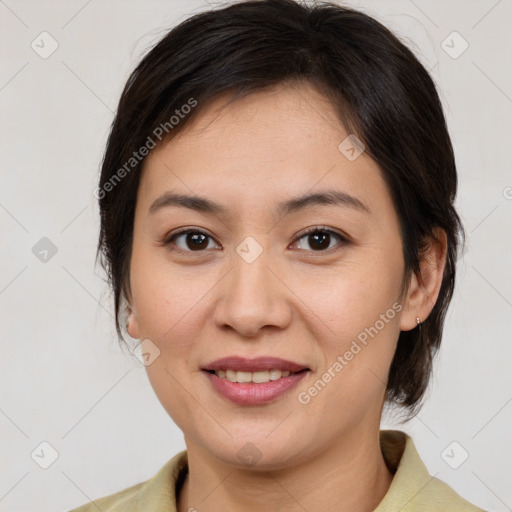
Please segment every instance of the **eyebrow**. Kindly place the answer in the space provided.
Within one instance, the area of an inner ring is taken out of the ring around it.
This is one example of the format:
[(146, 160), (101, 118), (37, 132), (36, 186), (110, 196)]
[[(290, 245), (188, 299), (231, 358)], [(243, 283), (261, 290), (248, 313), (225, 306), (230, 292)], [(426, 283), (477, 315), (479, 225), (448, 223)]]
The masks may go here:
[[(307, 194), (287, 200), (279, 204), (277, 208), (277, 215), (283, 216), (315, 206), (324, 205), (337, 206), (347, 208), (351, 208), (364, 213), (371, 214), (370, 210), (362, 201), (355, 197), (343, 192), (335, 190), (325, 190), (311, 194)], [(148, 214), (150, 215), (164, 208), (173, 207), (181, 207), (208, 214), (217, 215), (228, 214), (228, 208), (207, 198), (167, 192), (158, 198), (151, 204)]]

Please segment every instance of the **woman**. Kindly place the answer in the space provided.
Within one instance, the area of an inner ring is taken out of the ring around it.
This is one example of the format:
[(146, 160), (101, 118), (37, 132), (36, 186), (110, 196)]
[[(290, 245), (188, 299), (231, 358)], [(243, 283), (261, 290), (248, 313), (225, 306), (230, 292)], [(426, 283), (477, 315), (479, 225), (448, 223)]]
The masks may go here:
[(458, 245), (462, 229), (454, 205), (457, 182), (453, 151), (433, 81), (412, 53), (385, 28), (366, 14), (331, 4), (307, 7), (290, 0), (247, 1), (192, 17), (173, 29), (149, 52), (130, 77), (121, 98), (105, 154), (97, 195), (101, 212), (101, 230), (98, 250), (114, 291), (117, 330), (122, 340), (121, 324), (136, 339), (153, 389), (167, 412), (184, 433), (187, 450), (174, 456), (153, 478), (74, 510), (133, 511), (303, 510), (313, 511), (481, 511), (427, 472), (410, 437), (400, 431), (379, 431), (384, 402), (401, 407), (411, 416), (417, 413), (431, 374), (432, 358), (440, 344), (445, 314), (453, 292)]

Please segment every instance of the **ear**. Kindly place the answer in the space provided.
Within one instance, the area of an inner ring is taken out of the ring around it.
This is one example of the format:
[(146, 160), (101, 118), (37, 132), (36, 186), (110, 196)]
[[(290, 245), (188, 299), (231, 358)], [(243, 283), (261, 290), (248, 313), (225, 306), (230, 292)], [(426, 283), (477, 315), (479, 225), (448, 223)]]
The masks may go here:
[(131, 291), (130, 281), (129, 279), (124, 283), (123, 292), (123, 296), (126, 302), (126, 307), (128, 312), (128, 316), (126, 322), (126, 330), (130, 336), (135, 339), (140, 339), (140, 331), (137, 318), (137, 315), (132, 305), (133, 301)]
[(400, 327), (401, 331), (408, 331), (414, 329), (417, 325), (417, 317), (422, 323), (428, 317), (434, 306), (437, 300), (441, 286), (446, 262), (447, 248), (447, 237), (445, 231), (440, 228), (436, 228), (433, 233), (428, 246), (424, 253), (420, 262), (420, 271), (411, 275), (408, 290), (405, 298), (403, 302), (403, 311), (401, 316)]
[(127, 319), (126, 328), (127, 331), (130, 336), (135, 339), (140, 339), (140, 331), (136, 314), (129, 305), (129, 314)]

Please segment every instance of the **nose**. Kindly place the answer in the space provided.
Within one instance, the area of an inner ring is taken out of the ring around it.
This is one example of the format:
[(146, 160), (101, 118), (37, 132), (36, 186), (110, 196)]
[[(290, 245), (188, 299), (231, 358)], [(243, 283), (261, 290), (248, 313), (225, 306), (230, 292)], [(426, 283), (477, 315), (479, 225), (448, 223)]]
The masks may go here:
[(217, 326), (223, 329), (232, 328), (244, 337), (255, 337), (265, 329), (284, 329), (289, 325), (292, 315), (292, 303), (290, 299), (293, 294), (280, 277), (277, 264), (273, 263), (264, 250), (257, 259), (251, 262), (246, 261), (236, 253), (234, 255), (231, 270), (216, 290), (219, 295), (213, 317)]

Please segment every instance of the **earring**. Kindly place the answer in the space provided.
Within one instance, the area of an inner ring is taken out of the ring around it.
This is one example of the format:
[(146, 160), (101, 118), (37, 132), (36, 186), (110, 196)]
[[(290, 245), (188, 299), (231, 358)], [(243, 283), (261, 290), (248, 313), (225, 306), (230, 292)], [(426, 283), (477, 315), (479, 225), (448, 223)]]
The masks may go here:
[(417, 324), (418, 326), (421, 325), (421, 322), (419, 317), (416, 317)]

